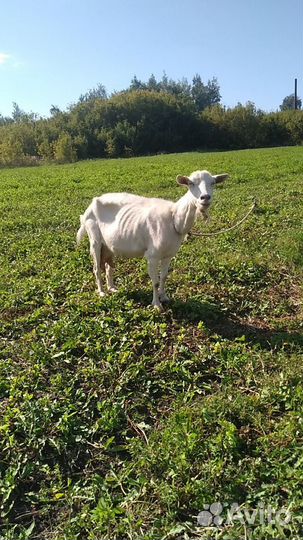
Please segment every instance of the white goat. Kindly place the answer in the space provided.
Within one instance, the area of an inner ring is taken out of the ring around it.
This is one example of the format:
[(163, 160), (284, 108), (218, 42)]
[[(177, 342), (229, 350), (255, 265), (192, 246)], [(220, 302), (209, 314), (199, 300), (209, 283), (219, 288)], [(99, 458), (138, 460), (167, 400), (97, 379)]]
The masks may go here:
[[(113, 259), (115, 255), (131, 258), (144, 256), (148, 262), (148, 271), (153, 287), (153, 296), (152, 305), (156, 308), (161, 309), (161, 303), (169, 300), (165, 292), (165, 282), (171, 260), (178, 250), (185, 236), (190, 230), (199, 214), (206, 218), (212, 198), (213, 186), (224, 181), (229, 175), (223, 174), (212, 176), (208, 171), (195, 171), (189, 176), (177, 176), (177, 183), (188, 188), (188, 192), (176, 202), (161, 199), (144, 197), (126, 193), (110, 193), (95, 197), (85, 212), (80, 218), (81, 225), (77, 234), (78, 245), (87, 232), (90, 243), (90, 251), (94, 264), (94, 272), (100, 296), (104, 296), (101, 281), (101, 270), (105, 270), (107, 285), (109, 292), (115, 292), (113, 277)], [(159, 263), (160, 265), (160, 281), (159, 278)]]

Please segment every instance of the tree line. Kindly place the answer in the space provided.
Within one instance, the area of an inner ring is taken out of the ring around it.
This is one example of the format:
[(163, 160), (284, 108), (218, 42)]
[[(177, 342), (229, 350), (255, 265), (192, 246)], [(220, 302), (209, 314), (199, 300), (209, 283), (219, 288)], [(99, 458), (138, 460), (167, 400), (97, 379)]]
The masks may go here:
[(31, 165), (52, 161), (62, 163), (91, 158), (129, 157), (166, 152), (174, 152), (204, 149), (236, 149), (303, 144), (303, 111), (292, 109), (292, 96), (285, 97), (279, 112), (266, 113), (258, 108), (251, 102), (231, 108), (222, 106), (219, 83), (216, 78), (203, 82), (199, 74), (195, 75), (191, 83), (184, 79), (176, 82), (165, 75), (158, 82), (153, 75), (145, 83), (134, 76), (128, 89), (108, 95), (102, 84), (80, 96), (77, 102), (71, 105), (64, 111), (53, 105), (48, 118), (43, 118), (33, 113), (26, 113), (14, 102), (11, 117), (0, 116), (0, 166)]

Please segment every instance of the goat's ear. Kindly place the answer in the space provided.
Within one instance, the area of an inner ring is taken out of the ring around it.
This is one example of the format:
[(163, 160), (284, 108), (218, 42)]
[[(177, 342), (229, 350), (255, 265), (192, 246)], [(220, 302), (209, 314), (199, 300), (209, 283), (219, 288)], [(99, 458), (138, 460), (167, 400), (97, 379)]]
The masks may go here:
[(187, 176), (178, 175), (176, 178), (177, 183), (180, 185), (184, 185), (188, 186), (193, 183), (191, 181)]
[(215, 179), (215, 183), (217, 184), (222, 183), (228, 178), (229, 178), (229, 175), (224, 173), (225, 174), (214, 175), (213, 178)]

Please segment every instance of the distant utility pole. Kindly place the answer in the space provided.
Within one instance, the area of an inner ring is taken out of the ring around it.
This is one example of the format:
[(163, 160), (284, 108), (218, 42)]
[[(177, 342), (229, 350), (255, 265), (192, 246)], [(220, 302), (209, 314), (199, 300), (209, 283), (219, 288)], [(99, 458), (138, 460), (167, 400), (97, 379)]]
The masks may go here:
[(294, 107), (296, 111), (298, 108), (298, 104), (297, 89), (297, 78), (295, 78), (295, 86), (294, 101)]

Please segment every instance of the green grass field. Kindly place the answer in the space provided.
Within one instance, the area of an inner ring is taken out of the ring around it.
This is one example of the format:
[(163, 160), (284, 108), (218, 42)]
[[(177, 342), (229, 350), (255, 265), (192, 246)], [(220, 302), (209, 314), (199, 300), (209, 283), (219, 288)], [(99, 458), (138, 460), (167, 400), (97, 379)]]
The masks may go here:
[[(70, 165), (0, 171), (1, 251), (1, 358), (0, 363), (1, 539), (78, 540), (243, 539), (302, 539), (303, 481), (302, 289), (303, 237), (302, 229), (303, 147), (219, 153), (192, 153), (120, 160), (90, 161)], [(210, 224), (197, 223), (196, 230), (216, 230), (233, 224), (245, 214), (255, 196), (259, 199), (259, 209), (237, 230), (212, 238), (196, 238), (186, 241), (174, 261), (167, 283), (172, 302), (161, 314), (150, 308), (152, 294), (144, 260), (119, 260), (115, 273), (120, 292), (100, 300), (96, 292), (87, 238), (78, 250), (74, 244), (80, 216), (93, 197), (107, 191), (129, 191), (145, 195), (176, 199), (184, 192), (174, 181), (178, 173), (188, 174), (199, 168), (230, 175), (230, 180), (216, 191)], [(244, 512), (269, 506), (275, 511), (289, 509), (287, 523), (258, 516), (251, 525), (245, 518), (228, 523), (226, 511), (234, 502), (239, 504)], [(223, 505), (221, 527), (198, 525), (196, 516), (214, 502)]]

